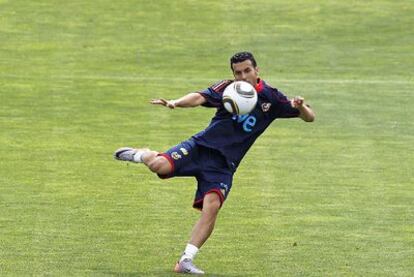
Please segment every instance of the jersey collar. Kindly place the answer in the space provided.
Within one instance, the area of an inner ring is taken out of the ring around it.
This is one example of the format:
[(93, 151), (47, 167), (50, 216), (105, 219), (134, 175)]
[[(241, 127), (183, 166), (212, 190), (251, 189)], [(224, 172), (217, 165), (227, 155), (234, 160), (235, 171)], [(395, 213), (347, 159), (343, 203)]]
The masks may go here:
[(255, 88), (257, 92), (257, 93), (261, 93), (263, 91), (264, 87), (264, 81), (259, 78), (257, 83), (255, 87)]

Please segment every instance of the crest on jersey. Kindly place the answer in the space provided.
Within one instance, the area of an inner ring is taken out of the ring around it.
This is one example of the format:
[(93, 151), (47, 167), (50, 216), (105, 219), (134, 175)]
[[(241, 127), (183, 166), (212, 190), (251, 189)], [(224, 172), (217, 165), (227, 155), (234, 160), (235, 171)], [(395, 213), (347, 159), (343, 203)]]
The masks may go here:
[(174, 160), (177, 160), (181, 158), (182, 156), (176, 152), (173, 152), (172, 151), (171, 156)]
[(262, 103), (261, 107), (263, 112), (268, 112), (270, 110), (271, 104), (272, 103)]

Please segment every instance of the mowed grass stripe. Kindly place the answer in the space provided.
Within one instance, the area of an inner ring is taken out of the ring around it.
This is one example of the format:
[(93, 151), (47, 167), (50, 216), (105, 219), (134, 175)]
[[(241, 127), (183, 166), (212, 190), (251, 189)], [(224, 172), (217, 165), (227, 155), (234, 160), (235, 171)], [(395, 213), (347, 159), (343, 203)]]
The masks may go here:
[[(218, 81), (218, 79), (208, 78), (191, 78), (191, 79), (183, 77), (159, 76), (126, 76), (104, 75), (81, 75), (77, 76), (63, 75), (51, 75), (46, 77), (42, 76), (33, 76), (11, 75), (0, 74), (0, 78), (7, 79), (7, 78), (14, 79), (39, 80), (102, 80), (125, 81), (131, 82), (136, 81), (142, 81), (149, 80), (147, 81), (180, 82), (184, 83), (206, 82), (206, 86), (210, 86), (211, 82)], [(289, 83), (296, 83), (329, 84), (393, 84), (397, 85), (401, 84), (414, 85), (414, 80), (407, 80), (389, 79), (385, 80), (377, 79), (308, 79), (286, 79), (268, 78), (264, 77), (265, 81)], [(231, 75), (227, 76), (223, 76), (223, 78), (228, 77), (229, 79), (233, 77)]]

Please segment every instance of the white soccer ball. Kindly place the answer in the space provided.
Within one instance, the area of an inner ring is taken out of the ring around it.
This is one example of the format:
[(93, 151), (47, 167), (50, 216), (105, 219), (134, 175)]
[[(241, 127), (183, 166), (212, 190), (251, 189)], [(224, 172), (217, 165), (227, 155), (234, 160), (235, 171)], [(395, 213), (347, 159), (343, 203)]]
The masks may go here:
[(226, 87), (223, 93), (223, 97), (222, 101), (224, 106), (227, 111), (233, 114), (242, 115), (250, 113), (254, 108), (256, 106), (258, 97), (257, 98), (257, 93), (254, 87), (250, 83), (243, 81), (235, 81)]

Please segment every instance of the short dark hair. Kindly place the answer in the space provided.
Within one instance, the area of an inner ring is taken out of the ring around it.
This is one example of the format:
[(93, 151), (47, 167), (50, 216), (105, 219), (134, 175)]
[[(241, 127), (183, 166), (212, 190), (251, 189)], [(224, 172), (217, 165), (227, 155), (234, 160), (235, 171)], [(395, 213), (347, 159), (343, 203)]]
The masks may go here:
[(256, 61), (252, 53), (246, 51), (242, 52), (239, 52), (233, 55), (230, 59), (230, 66), (233, 72), (233, 67), (231, 66), (235, 63), (239, 63), (242, 62), (246, 60), (250, 60), (253, 66), (256, 67), (257, 65)]

